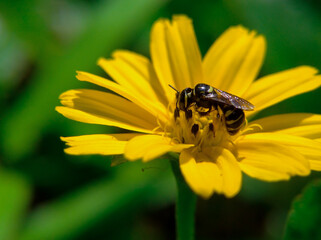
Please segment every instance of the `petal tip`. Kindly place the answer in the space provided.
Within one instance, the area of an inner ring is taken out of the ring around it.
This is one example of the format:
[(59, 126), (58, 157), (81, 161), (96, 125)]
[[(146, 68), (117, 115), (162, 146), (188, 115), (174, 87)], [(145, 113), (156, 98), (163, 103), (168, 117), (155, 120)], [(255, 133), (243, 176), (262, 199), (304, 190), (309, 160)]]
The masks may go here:
[(207, 200), (213, 195), (214, 191), (206, 192), (195, 192), (194, 190), (194, 192), (205, 200)]
[(80, 71), (76, 71), (76, 75), (77, 73), (76, 77), (78, 80), (83, 81), (83, 80), (85, 76), (84, 77), (84, 72)]
[(124, 157), (129, 161), (135, 161), (141, 158), (134, 156), (129, 153), (128, 154), (128, 149), (127, 151), (125, 146)]
[(172, 20), (175, 21), (187, 21), (191, 22), (193, 20), (186, 15), (184, 14), (176, 14), (172, 16)]
[(100, 57), (97, 61), (97, 65), (101, 67), (105, 62), (106, 60), (107, 62), (107, 59), (103, 57)]
[(67, 139), (69, 138), (67, 137), (60, 136), (60, 140), (65, 142), (69, 141)]
[(63, 109), (62, 111), (62, 109), (66, 108), (62, 106), (56, 106), (55, 108), (55, 112), (56, 111), (61, 114), (62, 114)]

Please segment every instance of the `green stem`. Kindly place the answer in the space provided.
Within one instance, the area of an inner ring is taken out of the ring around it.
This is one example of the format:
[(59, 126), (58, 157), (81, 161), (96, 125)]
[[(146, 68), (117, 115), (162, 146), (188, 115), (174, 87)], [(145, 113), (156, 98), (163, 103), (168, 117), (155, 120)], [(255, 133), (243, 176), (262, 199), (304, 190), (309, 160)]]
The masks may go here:
[(181, 173), (179, 166), (178, 159), (174, 159), (170, 161), (177, 185), (177, 189), (176, 212), (176, 230), (177, 240), (195, 240), (195, 211), (197, 196), (194, 194), (186, 183)]

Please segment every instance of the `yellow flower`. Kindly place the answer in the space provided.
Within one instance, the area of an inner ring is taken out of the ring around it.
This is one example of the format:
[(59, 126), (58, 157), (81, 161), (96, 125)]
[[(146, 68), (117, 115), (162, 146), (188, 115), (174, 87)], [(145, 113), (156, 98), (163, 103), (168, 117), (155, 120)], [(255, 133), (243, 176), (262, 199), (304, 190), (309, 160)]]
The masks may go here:
[[(180, 111), (180, 116), (175, 119), (174, 114), (176, 100), (175, 91), (170, 88), (169, 84), (180, 91), (188, 87), (194, 88), (197, 83), (205, 83), (249, 101), (255, 106), (255, 111), (245, 111), (247, 120), (259, 111), (290, 97), (315, 89), (321, 85), (321, 78), (316, 69), (308, 66), (301, 66), (255, 80), (263, 61), (266, 46), (264, 37), (246, 29), (241, 26), (231, 27), (217, 39), (202, 60), (191, 20), (185, 16), (175, 16), (172, 21), (161, 19), (154, 24), (151, 34), (150, 52), (152, 61), (138, 54), (127, 51), (117, 51), (113, 53), (113, 59), (100, 59), (98, 63), (114, 81), (84, 72), (78, 72), (77, 80), (90, 82), (110, 90), (116, 94), (101, 91), (84, 89), (66, 91), (60, 97), (63, 106), (56, 107), (57, 111), (66, 117), (81, 122), (119, 127), (131, 131), (124, 134), (97, 134), (62, 138), (69, 147), (64, 151), (69, 154), (98, 154), (107, 155), (124, 154), (129, 161), (141, 159), (145, 162), (156, 158), (168, 152), (180, 153), (179, 161), (182, 173), (186, 181), (193, 191), (206, 199), (216, 192), (232, 197), (240, 191), (242, 179), (242, 172), (252, 177), (266, 181), (286, 180), (295, 175), (306, 176), (313, 170), (321, 170), (321, 115), (303, 113), (285, 114), (268, 117), (247, 123), (234, 135), (227, 131), (224, 114), (220, 108), (207, 114), (200, 114), (193, 109), (191, 118), (185, 118), (185, 111)], [(197, 129), (191, 130), (197, 124)]]

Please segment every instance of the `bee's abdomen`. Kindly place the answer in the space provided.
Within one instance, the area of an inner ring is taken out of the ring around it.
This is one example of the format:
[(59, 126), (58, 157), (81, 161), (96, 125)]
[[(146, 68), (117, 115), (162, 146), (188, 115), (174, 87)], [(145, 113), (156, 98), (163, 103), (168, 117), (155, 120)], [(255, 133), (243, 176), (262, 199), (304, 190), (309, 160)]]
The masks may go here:
[(226, 105), (225, 105), (221, 107), (224, 114), (225, 120), (226, 129), (230, 135), (235, 135), (242, 127), (245, 121), (245, 117), (244, 112), (243, 110), (239, 109)]

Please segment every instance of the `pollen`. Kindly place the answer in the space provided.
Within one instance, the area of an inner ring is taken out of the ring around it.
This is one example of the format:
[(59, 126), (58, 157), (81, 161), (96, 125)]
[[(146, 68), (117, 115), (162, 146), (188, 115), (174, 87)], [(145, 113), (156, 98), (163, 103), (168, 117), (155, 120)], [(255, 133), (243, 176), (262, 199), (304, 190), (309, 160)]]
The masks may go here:
[(179, 111), (179, 115), (175, 109), (172, 120), (172, 128), (171, 137), (177, 141), (178, 143), (193, 144), (201, 150), (205, 147), (216, 146), (227, 146), (230, 142), (232, 137), (228, 132), (226, 128), (225, 123), (224, 115), (220, 108), (216, 110), (211, 111), (206, 114), (195, 110), (192, 106), (189, 110), (185, 111)]

